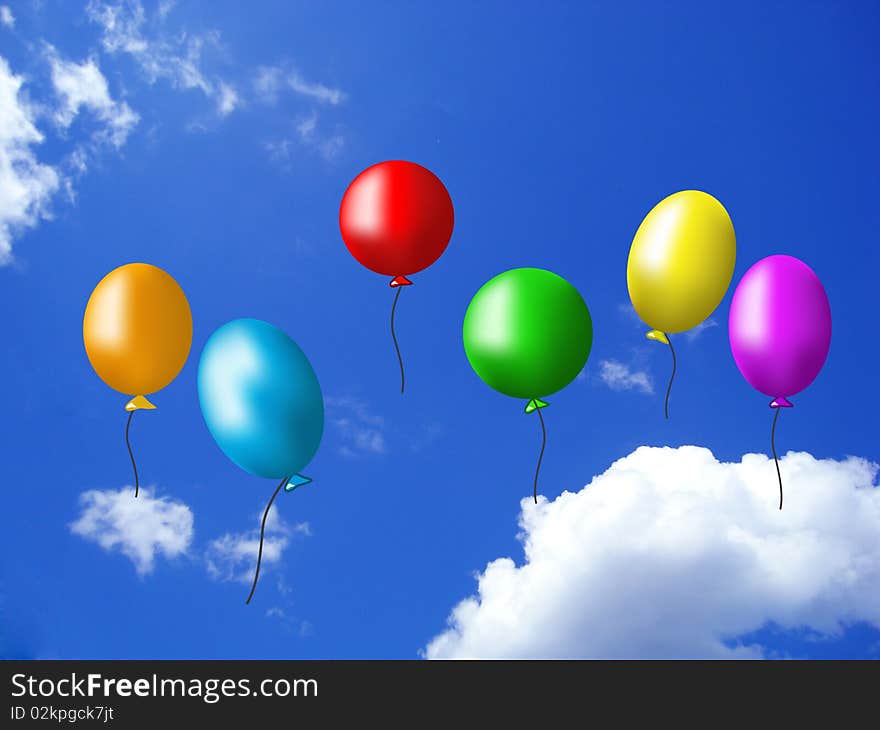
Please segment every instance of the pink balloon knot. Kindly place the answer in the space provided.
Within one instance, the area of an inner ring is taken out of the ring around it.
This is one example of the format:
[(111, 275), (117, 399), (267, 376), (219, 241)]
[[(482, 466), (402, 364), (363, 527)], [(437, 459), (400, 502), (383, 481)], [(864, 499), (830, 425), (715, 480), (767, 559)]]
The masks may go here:
[(794, 406), (787, 398), (783, 397), (777, 397), (769, 404), (771, 408), (790, 408)]

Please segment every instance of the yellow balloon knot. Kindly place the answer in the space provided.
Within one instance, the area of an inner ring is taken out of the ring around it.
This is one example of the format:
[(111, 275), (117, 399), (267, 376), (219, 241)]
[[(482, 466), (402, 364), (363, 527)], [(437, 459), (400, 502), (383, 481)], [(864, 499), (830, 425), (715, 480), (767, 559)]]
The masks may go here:
[(646, 337), (651, 340), (659, 342), (668, 345), (669, 341), (665, 333), (657, 329), (649, 331), (651, 332), (646, 333)]
[(149, 410), (156, 409), (156, 406), (149, 401), (144, 395), (137, 395), (125, 405), (125, 411), (131, 412), (142, 409), (147, 409)]

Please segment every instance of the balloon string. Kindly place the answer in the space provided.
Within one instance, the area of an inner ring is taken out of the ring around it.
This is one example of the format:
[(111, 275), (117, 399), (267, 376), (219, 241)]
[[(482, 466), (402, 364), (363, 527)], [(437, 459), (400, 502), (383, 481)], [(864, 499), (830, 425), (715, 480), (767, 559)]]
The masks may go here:
[(130, 443), (129, 434), (130, 427), (133, 415), (134, 415), (135, 411), (131, 411), (127, 420), (125, 432), (125, 439), (134, 472), (135, 484), (135, 498), (137, 498), (139, 493), (139, 480), (137, 468)]
[(291, 478), (286, 476), (279, 484), (269, 501), (266, 507), (262, 518), (257, 562), (253, 584), (245, 604), (249, 604), (253, 596), (257, 583), (260, 571), (261, 561), (263, 549), (264, 535), (266, 522), (269, 511), (277, 495), (281, 489)]
[(669, 399), (673, 382), (676, 372), (677, 365), (675, 351), (672, 344), (671, 339), (667, 333), (666, 337), (672, 356), (673, 366), (666, 393), (665, 404), (665, 417), (667, 421), (669, 418)]
[(782, 510), (783, 500), (783, 491), (781, 475), (775, 444), (775, 433), (776, 425), (779, 414), (782, 409), (777, 406), (773, 421), (771, 431), (771, 446), (776, 467), (779, 484), (780, 495), (779, 510)]
[(546, 429), (544, 420), (540, 408), (536, 411), (539, 417), (542, 431), (542, 443), (536, 468), (534, 480), (534, 501), (537, 505), (537, 487), (540, 469), (546, 445)]
[(399, 297), (404, 286), (398, 286), (394, 299), (391, 314), (391, 333), (399, 363), (401, 380), (401, 393), (404, 393), (404, 368), (402, 358), (395, 331), (394, 325), (396, 308)]

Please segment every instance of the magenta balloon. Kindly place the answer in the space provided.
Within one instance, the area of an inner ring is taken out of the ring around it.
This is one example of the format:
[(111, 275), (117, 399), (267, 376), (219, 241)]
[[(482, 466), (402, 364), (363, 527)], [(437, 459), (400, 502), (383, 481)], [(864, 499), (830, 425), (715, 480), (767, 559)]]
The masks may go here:
[(739, 283), (733, 296), (729, 317), (729, 336), (732, 352), (738, 368), (749, 383), (759, 391), (774, 398), (794, 395), (807, 387), (819, 373), (826, 359), (831, 340), (831, 312), (826, 292), (813, 270), (799, 259), (785, 255), (774, 255), (760, 260), (749, 269)]

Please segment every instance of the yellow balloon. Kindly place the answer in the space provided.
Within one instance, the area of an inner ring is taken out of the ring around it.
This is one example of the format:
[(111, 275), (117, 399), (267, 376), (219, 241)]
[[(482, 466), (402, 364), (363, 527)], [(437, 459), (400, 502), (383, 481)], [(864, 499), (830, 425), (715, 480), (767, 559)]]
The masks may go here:
[[(89, 361), (100, 378), (113, 389), (129, 395), (141, 396), (161, 390), (175, 378), (186, 362), (192, 342), (192, 320), (190, 308), (183, 290), (171, 276), (160, 268), (145, 263), (132, 263), (114, 269), (101, 280), (88, 299), (83, 321), (83, 338)], [(127, 406), (128, 410), (153, 407), (148, 400), (136, 398)]]
[(731, 281), (736, 257), (736, 244), (734, 228), (728, 213), (720, 202), (706, 192), (687, 190), (670, 195), (655, 206), (642, 221), (632, 242), (627, 267), (627, 282), (632, 304), (642, 320), (657, 331), (656, 335), (681, 332), (691, 329), (706, 319), (720, 303)]

